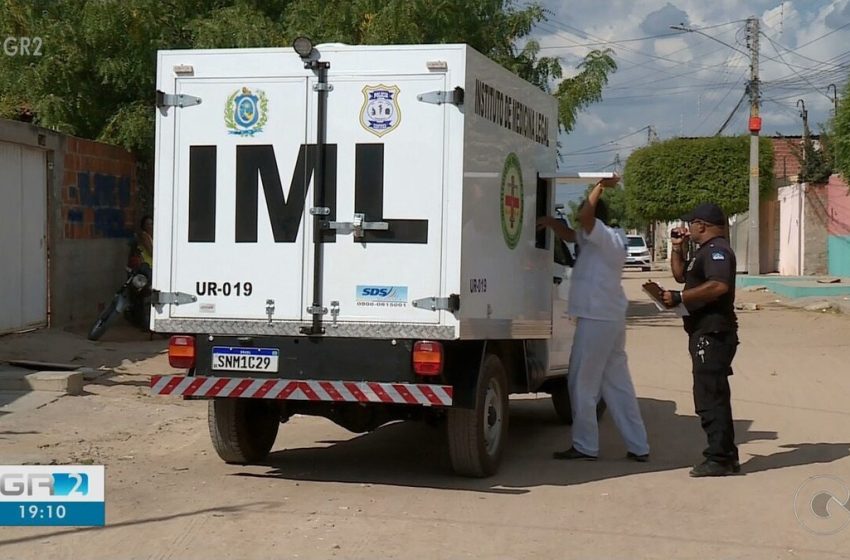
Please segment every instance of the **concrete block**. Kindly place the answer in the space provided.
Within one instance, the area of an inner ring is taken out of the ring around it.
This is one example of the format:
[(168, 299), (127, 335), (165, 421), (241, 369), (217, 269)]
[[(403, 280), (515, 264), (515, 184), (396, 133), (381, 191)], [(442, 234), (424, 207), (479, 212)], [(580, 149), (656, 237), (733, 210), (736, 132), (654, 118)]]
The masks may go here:
[(821, 302), (817, 302), (806, 306), (804, 309), (808, 311), (823, 312), (836, 311), (836, 310), (832, 303), (827, 301), (823, 301)]
[(42, 391), (74, 395), (82, 394), (84, 379), (83, 373), (78, 371), (44, 371), (34, 372), (28, 369), (9, 367), (3, 367), (0, 371), (0, 391)]
[(31, 389), (35, 391), (46, 391), (59, 392), (71, 395), (78, 395), (82, 394), (84, 382), (84, 377), (82, 372), (75, 372), (59, 371), (57, 372), (45, 371), (28, 374), (26, 380)]

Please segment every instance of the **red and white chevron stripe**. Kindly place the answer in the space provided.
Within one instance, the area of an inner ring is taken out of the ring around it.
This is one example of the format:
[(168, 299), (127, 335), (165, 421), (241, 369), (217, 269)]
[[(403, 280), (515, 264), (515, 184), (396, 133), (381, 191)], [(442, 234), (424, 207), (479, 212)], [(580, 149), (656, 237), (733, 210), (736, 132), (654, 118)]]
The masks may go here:
[(430, 406), (452, 406), (453, 387), (446, 385), (336, 381), (236, 378), (215, 377), (151, 376), (151, 395), (198, 397), (203, 398), (252, 398), (338, 402), (356, 402), (389, 403)]

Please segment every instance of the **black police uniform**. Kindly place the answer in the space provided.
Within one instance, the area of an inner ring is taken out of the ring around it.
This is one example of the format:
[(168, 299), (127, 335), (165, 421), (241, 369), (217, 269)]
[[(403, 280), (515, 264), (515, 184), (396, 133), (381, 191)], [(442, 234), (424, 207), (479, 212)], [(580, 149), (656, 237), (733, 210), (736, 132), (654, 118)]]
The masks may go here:
[(695, 408), (707, 437), (708, 445), (703, 454), (709, 460), (728, 465), (738, 463), (738, 451), (734, 441), (734, 430), (731, 407), (731, 396), (728, 378), (733, 373), (731, 365), (738, 346), (737, 319), (734, 311), (735, 291), (736, 257), (727, 240), (722, 237), (716, 237), (702, 244), (688, 264), (685, 276), (685, 290), (690, 289), (709, 281), (718, 281), (729, 285), (729, 291), (716, 300), (705, 304), (687, 305), (689, 315), (684, 318), (684, 327), (689, 336), (689, 350), (693, 366)]

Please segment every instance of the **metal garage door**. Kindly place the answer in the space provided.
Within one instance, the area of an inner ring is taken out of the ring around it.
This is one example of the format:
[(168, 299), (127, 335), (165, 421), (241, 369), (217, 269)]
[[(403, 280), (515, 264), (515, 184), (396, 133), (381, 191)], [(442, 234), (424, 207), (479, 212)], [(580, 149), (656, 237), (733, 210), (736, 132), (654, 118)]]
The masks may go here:
[(0, 288), (0, 334), (46, 324), (47, 314), (46, 200), (46, 152), (15, 144), (0, 142)]

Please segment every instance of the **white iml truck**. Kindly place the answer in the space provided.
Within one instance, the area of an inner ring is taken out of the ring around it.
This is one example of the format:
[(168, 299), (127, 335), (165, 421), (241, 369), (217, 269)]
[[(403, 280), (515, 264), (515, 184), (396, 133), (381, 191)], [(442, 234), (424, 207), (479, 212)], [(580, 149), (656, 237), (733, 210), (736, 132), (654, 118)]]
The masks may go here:
[(428, 420), (445, 424), (453, 469), (463, 475), (486, 476), (496, 472), (506, 439), (509, 393), (548, 392), (564, 422), (571, 421), (566, 377), (573, 326), (566, 314), (568, 270), (555, 262), (553, 234), (535, 229), (536, 218), (553, 212), (558, 120), (555, 99), (465, 45), (365, 46), (319, 45), (300, 38), (292, 48), (163, 51), (158, 54), (154, 260), (152, 329), (173, 335), (169, 345), (169, 362), (186, 374), (152, 378), (152, 394), (209, 400), (209, 424), (214, 448), (225, 462), (261, 462), (273, 446), (280, 424), (295, 414), (323, 416), (354, 432), (367, 432), (393, 420)]

